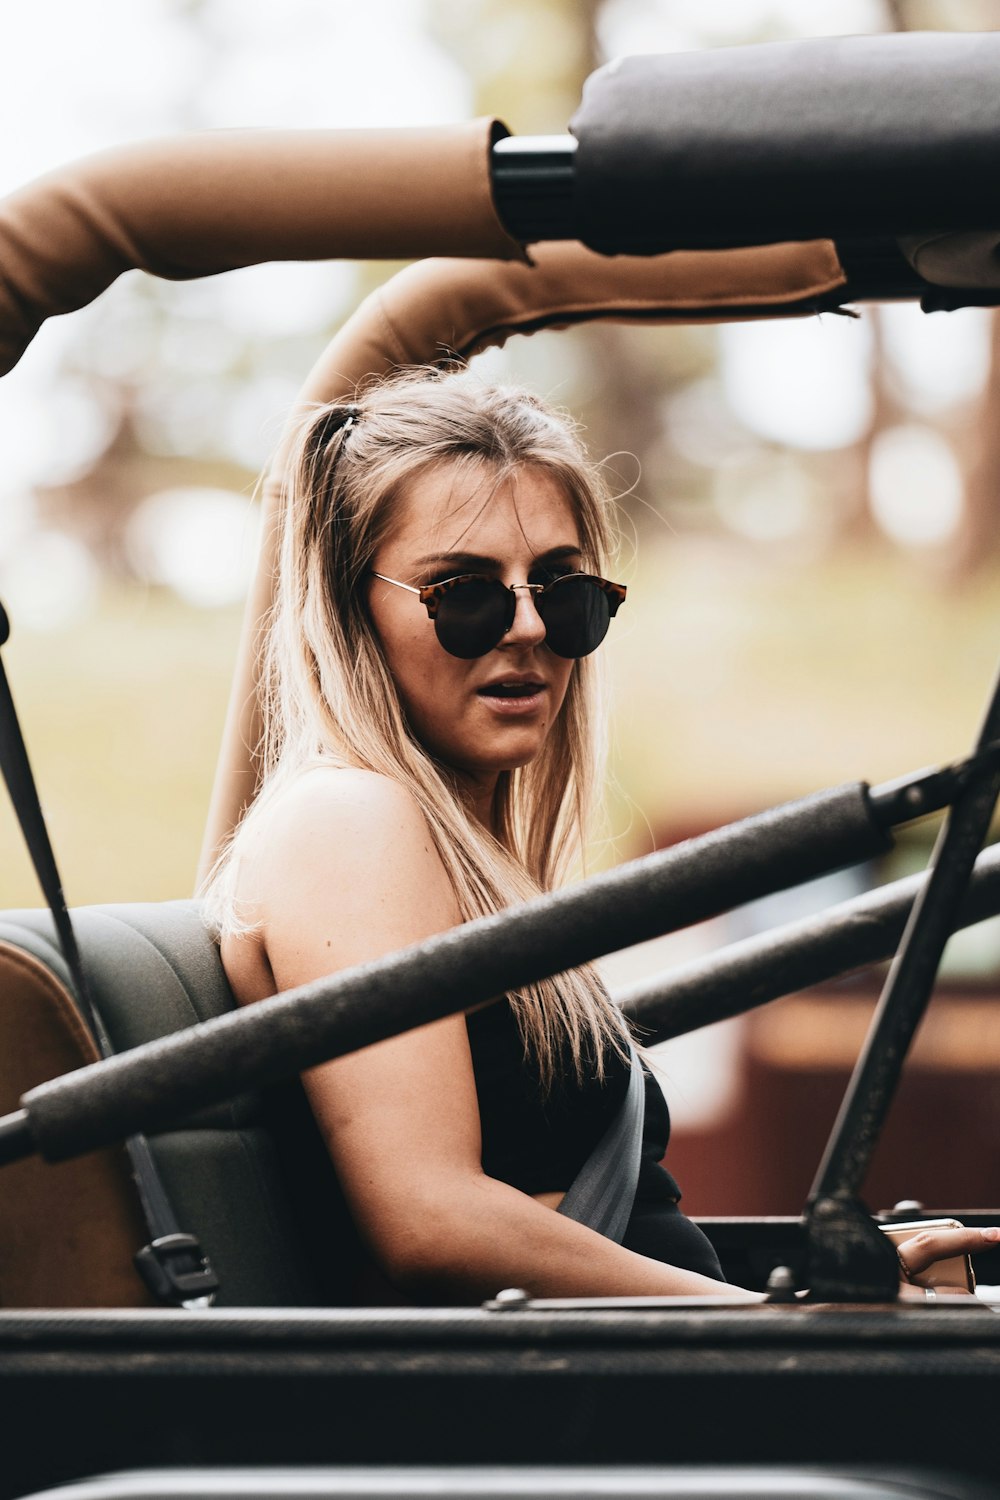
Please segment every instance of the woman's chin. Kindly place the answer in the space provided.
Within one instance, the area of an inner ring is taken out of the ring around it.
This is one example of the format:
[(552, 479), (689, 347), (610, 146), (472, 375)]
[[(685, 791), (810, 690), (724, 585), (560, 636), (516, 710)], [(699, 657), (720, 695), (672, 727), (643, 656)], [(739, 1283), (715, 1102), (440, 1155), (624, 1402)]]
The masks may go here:
[(531, 734), (527, 732), (521, 736), (513, 735), (505, 736), (507, 743), (499, 747), (494, 762), (496, 772), (515, 770), (531, 764), (542, 753), (548, 734)]
[(544, 738), (518, 746), (506, 745), (494, 755), (481, 755), (452, 759), (442, 757), (458, 775), (461, 780), (474, 787), (492, 791), (500, 775), (526, 767), (538, 758), (545, 743)]

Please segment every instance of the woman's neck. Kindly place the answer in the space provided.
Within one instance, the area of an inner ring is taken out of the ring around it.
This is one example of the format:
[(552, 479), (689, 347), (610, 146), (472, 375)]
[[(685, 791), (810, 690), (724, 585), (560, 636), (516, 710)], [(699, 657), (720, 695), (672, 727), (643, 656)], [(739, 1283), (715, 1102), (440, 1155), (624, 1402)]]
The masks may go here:
[(455, 788), (469, 815), (494, 837), (498, 837), (499, 821), (499, 802), (498, 795), (500, 778), (497, 774), (486, 778), (478, 778), (462, 772), (453, 772)]

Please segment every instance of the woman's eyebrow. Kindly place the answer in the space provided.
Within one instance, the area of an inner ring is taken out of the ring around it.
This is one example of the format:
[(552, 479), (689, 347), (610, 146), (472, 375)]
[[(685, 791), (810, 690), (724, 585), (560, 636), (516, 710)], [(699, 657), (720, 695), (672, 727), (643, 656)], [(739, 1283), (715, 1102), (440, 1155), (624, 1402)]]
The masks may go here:
[[(464, 572), (478, 572), (499, 571), (505, 565), (498, 558), (464, 552), (446, 552), (433, 554), (417, 560), (415, 565), (417, 569), (444, 567), (452, 567)], [(533, 559), (534, 564), (582, 556), (582, 548), (577, 544), (566, 544), (550, 548)]]
[(563, 560), (573, 557), (579, 558), (583, 555), (582, 548), (579, 544), (566, 544), (551, 548), (537, 557), (536, 562), (556, 561)]
[(461, 571), (478, 572), (501, 569), (502, 565), (498, 559), (476, 554), (461, 552), (447, 552), (433, 554), (420, 559), (416, 563), (417, 568), (455, 567)]

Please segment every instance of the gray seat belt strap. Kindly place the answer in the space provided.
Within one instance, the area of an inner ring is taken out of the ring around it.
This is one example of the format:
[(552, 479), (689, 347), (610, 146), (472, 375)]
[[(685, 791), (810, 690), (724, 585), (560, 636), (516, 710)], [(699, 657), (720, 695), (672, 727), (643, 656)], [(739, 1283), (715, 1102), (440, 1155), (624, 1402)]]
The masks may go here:
[(645, 1086), (643, 1068), (636, 1049), (630, 1043), (631, 1071), (626, 1095), (615, 1116), (562, 1199), (558, 1212), (584, 1224), (618, 1243), (622, 1241), (631, 1215), (639, 1174), (645, 1110)]

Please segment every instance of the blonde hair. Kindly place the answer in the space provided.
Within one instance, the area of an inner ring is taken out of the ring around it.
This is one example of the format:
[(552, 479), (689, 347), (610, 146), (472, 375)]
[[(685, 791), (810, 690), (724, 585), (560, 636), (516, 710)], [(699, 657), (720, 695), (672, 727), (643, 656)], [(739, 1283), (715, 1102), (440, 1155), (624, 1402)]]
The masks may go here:
[[(603, 771), (603, 716), (596, 711), (593, 659), (575, 661), (563, 707), (535, 761), (500, 774), (493, 803), (493, 834), (471, 815), (448, 768), (433, 760), (411, 731), (368, 612), (363, 584), (380, 544), (391, 531), (406, 485), (426, 468), (446, 462), (498, 486), (524, 465), (542, 468), (563, 487), (575, 515), (586, 568), (602, 572), (612, 537), (609, 496), (569, 421), (520, 389), (489, 387), (467, 371), (440, 375), (423, 371), (372, 386), (351, 406), (319, 407), (304, 420), (286, 471), (275, 602), (263, 649), (261, 791), (214, 869), (204, 890), (208, 915), (220, 934), (239, 932), (234, 855), (257, 814), (300, 772), (319, 763), (366, 768), (404, 785), (421, 808), (465, 920), (496, 911), (554, 887), (580, 851), (597, 781)], [(577, 1076), (603, 1075), (606, 1053), (627, 1049), (626, 1025), (592, 970), (584, 968), (525, 987), (509, 996), (526, 1049), (536, 1057), (544, 1084), (550, 1087), (567, 1046)]]

